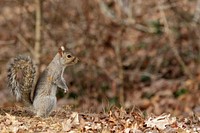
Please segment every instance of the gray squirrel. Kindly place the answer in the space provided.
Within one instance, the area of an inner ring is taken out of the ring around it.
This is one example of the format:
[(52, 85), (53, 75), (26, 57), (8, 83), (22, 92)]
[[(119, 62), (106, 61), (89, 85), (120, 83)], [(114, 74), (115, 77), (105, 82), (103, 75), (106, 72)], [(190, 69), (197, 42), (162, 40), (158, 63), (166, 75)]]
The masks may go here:
[(68, 88), (63, 77), (63, 74), (66, 67), (72, 65), (76, 64), (78, 62), (78, 58), (74, 56), (70, 53), (65, 51), (64, 47), (62, 46), (61, 46), (58, 51), (58, 52), (50, 63), (47, 67), (41, 74), (38, 79), (35, 86), (34, 84), (36, 72), (33, 62), (31, 58), (27, 56), (19, 56), (13, 59), (10, 63), (8, 67), (8, 86), (11, 90), (12, 94), (15, 96), (17, 101), (21, 101), (25, 104), (31, 107), (38, 117), (48, 117), (53, 109), (55, 108), (57, 100), (56, 97), (57, 88), (63, 89), (65, 93), (66, 92), (68, 91)]

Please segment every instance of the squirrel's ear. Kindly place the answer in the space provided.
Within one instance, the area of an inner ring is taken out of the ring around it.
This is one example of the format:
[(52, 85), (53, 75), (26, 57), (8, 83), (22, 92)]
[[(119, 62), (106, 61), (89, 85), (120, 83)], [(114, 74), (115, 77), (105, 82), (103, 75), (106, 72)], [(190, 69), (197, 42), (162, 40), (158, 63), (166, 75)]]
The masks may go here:
[(63, 55), (65, 50), (64, 46), (62, 46), (58, 49), (58, 52), (62, 58)]

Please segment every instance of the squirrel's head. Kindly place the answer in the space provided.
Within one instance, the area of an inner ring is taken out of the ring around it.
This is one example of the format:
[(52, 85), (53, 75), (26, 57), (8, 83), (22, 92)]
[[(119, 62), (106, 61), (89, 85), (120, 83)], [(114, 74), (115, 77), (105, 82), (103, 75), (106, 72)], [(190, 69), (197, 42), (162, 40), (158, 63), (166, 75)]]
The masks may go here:
[(66, 52), (64, 46), (61, 46), (58, 51), (58, 53), (60, 57), (60, 63), (64, 66), (69, 66), (77, 63), (79, 59), (73, 55), (69, 52)]

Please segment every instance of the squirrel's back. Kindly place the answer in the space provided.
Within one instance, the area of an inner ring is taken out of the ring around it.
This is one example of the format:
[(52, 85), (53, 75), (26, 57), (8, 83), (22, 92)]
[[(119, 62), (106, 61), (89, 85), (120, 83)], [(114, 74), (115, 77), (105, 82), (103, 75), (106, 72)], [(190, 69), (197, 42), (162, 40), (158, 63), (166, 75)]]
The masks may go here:
[(30, 98), (31, 93), (34, 81), (35, 75), (35, 68), (33, 63), (30, 57), (26, 56), (23, 56), (21, 55), (13, 59), (12, 60), (9, 65), (8, 68), (8, 76), (7, 74), (8, 80), (8, 86), (11, 90), (12, 94), (16, 97), (17, 101), (19, 101), (24, 100), (22, 101), (26, 104), (31, 104), (32, 102)]

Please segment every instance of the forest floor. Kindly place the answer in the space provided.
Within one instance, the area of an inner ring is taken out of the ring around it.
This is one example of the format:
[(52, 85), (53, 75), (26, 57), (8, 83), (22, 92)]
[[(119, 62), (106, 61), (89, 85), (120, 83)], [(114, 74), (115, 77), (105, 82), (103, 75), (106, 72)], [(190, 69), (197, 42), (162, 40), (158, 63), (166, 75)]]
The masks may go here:
[(30, 112), (19, 109), (10, 109), (0, 109), (0, 131), (3, 133), (14, 132), (12, 133), (33, 132), (68, 132), (72, 133), (87, 132), (95, 132), (108, 133), (113, 132), (136, 133), (140, 133), (144, 132), (149, 133), (157, 133), (161, 132), (170, 133), (196, 133), (200, 132), (200, 117), (194, 116), (192, 118), (188, 118), (180, 119), (176, 117), (170, 116), (170, 114), (165, 114), (158, 116), (152, 116), (145, 119), (141, 112), (135, 111), (126, 111), (122, 108), (114, 108), (106, 113), (86, 113), (74, 112), (69, 109), (65, 108), (53, 112), (51, 116), (47, 118), (43, 118), (37, 117), (30, 113)]
[[(138, 133), (143, 132), (182, 132), (180, 133), (200, 132), (200, 43), (200, 15), (199, 11), (200, 5), (200, 0), (153, 0), (142, 2), (142, 0), (96, 0), (92, 1), (82, 0), (51, 0), (43, 2), (42, 15), (42, 38), (41, 43), (39, 72), (43, 71), (55, 55), (59, 46), (63, 45), (67, 48), (79, 58), (81, 61), (72, 67), (67, 68), (64, 77), (69, 88), (69, 93), (65, 95), (59, 89), (58, 96), (58, 107), (49, 118), (39, 118), (15, 105), (11, 105), (14, 99), (11, 95), (7, 86), (7, 66), (10, 59), (20, 54), (30, 55), (30, 57), (34, 57), (35, 43), (35, 32), (36, 22), (35, 18), (36, 10), (35, 1), (30, 1), (20, 0), (16, 1), (6, 0), (0, 0), (0, 92), (0, 132), (12, 132), (101, 132), (105, 133), (110, 132), (123, 132), (127, 133), (132, 132)], [(72, 106), (60, 108), (64, 105)]]

